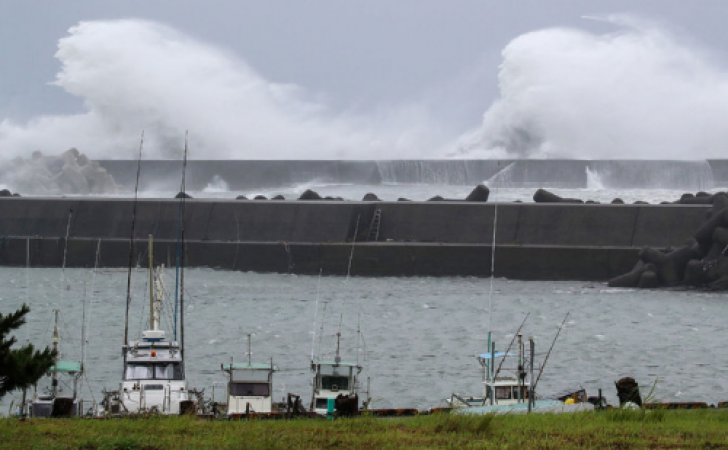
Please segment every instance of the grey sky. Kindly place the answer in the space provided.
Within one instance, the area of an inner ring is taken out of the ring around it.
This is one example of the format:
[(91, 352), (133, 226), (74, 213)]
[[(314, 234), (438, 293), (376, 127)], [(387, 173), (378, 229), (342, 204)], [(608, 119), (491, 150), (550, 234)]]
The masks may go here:
[(460, 134), (479, 126), (484, 113), (498, 96), (498, 68), (504, 46), (520, 35), (545, 28), (572, 27), (599, 34), (614, 30), (614, 25), (582, 18), (586, 15), (629, 14), (662, 23), (689, 46), (712, 50), (716, 65), (725, 66), (728, 37), (725, 33), (728, 4), (720, 0), (685, 1), (681, 0), (613, 0), (606, 2), (583, 0), (535, 0), (503, 1), (471, 0), (369, 0), (365, 2), (334, 0), (283, 1), (279, 0), (252, 1), (130, 0), (77, 0), (70, 2), (30, 0), (0, 0), (0, 122), (8, 118), (16, 123), (43, 116), (84, 112), (83, 101), (50, 84), (61, 67), (55, 56), (58, 40), (68, 35), (68, 29), (81, 21), (137, 18), (161, 22), (197, 40), (228, 51), (246, 62), (269, 82), (295, 84), (336, 111), (362, 114), (391, 105), (423, 104), (442, 126)]
[(343, 108), (357, 108), (395, 101), (416, 101), (434, 95), (442, 88), (450, 92), (460, 82), (473, 84), (451, 100), (461, 104), (460, 119), (475, 123), (497, 94), (497, 72), (501, 51), (508, 42), (522, 33), (552, 26), (573, 26), (588, 30), (606, 31), (607, 25), (582, 19), (581, 15), (629, 12), (665, 22), (671, 27), (683, 31), (709, 48), (723, 52), (728, 48), (728, 38), (724, 31), (728, 3), (720, 1), (614, 1), (604, 2), (564, 0), (502, 1), (459, 0), (450, 2), (427, 0), (379, 1), (218, 1), (204, 2), (184, 0), (131, 1), (81, 0), (63, 2), (3, 0), (0, 20), (0, 109), (3, 118), (26, 119), (35, 115), (72, 112), (81, 109), (80, 101), (47, 83), (53, 79), (60, 66), (54, 56), (58, 39), (66, 35), (68, 28), (82, 20), (136, 18), (160, 21), (201, 40), (230, 50), (272, 81), (297, 84), (311, 91), (324, 94), (333, 105)]

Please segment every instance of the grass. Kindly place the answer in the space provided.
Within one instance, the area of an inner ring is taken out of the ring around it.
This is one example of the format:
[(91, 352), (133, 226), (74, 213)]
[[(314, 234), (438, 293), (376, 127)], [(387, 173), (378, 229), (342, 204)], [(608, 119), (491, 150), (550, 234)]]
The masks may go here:
[(709, 409), (686, 411), (661, 410), (647, 411), (618, 410), (572, 414), (539, 414), (511, 416), (451, 416), (446, 414), (405, 418), (383, 419), (364, 417), (331, 421), (305, 419), (277, 421), (211, 421), (188, 417), (154, 417), (135, 419), (98, 420), (84, 419), (34, 419), (22, 421), (15, 419), (0, 419), (0, 446), (4, 449), (105, 449), (244, 448), (267, 449), (314, 448), (318, 449), (349, 448), (376, 449), (385, 448), (478, 448), (519, 449), (613, 448), (618, 449), (645, 448), (728, 448), (728, 411)]

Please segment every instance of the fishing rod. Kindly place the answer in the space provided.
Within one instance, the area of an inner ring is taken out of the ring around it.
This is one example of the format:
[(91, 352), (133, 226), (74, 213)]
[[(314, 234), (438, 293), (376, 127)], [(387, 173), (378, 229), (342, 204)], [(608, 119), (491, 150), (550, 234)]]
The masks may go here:
[[(139, 151), (138, 164), (136, 176), (135, 193), (132, 211), (128, 266), (127, 288), (126, 295), (126, 307), (125, 320), (124, 339), (122, 349), (126, 349), (128, 344), (129, 315), (131, 298), (131, 277), (133, 260), (135, 227), (137, 208), (139, 183), (141, 167), (143, 142), (144, 142), (144, 132), (142, 130)], [(124, 362), (126, 362), (126, 353), (124, 350)]]
[(500, 372), (503, 365), (507, 357), (510, 350), (522, 328), (530, 315), (530, 312), (528, 312), (525, 317), (521, 324), (514, 335), (508, 346), (494, 375), (493, 380), (495, 380)]
[(532, 387), (532, 388), (535, 393), (535, 389), (540, 379), (545, 367), (549, 357), (557, 339), (567, 320), (570, 314), (568, 311), (558, 330), (547, 353), (543, 363), (539, 371), (538, 377), (537, 377), (535, 382)]

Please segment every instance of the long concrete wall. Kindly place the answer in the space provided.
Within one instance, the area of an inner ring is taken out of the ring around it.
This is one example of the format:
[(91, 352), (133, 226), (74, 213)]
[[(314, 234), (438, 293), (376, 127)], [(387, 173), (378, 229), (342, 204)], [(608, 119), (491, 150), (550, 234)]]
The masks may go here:
[[(663, 247), (682, 245), (706, 219), (707, 205), (594, 205), (445, 202), (234, 201), (188, 199), (185, 203), (185, 233), (188, 265), (268, 272), (318, 273), (345, 274), (352, 245), (356, 241), (352, 274), (373, 276), (442, 275), (489, 276), (494, 213), (497, 206), (496, 275), (520, 279), (558, 279), (603, 280), (628, 271), (636, 261), (637, 252), (642, 246)], [(136, 260), (146, 261), (146, 239), (151, 233), (154, 237), (157, 262), (174, 263), (181, 205), (178, 200), (138, 200), (136, 208), (130, 199), (49, 198), (0, 198), (0, 264), (25, 266), (29, 244), (31, 266), (61, 266), (68, 228), (67, 266), (92, 267), (100, 240), (102, 265), (109, 267), (127, 266), (132, 217), (135, 213)], [(368, 240), (374, 210), (382, 211), (377, 242)]]

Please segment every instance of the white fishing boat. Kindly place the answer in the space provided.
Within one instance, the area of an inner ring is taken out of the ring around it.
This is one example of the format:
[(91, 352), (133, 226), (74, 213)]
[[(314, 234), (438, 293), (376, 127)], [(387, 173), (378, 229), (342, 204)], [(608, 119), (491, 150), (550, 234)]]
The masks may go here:
[(340, 331), (337, 335), (336, 355), (333, 361), (312, 361), (311, 369), (314, 374), (312, 399), (310, 409), (317, 414), (325, 416), (335, 413), (337, 398), (340, 403), (339, 410), (347, 410), (355, 413), (359, 408), (359, 382), (358, 377), (362, 370), (362, 366), (357, 363), (341, 361), (340, 352)]
[[(457, 393), (453, 393), (450, 398), (446, 400), (450, 406), (458, 408), (467, 408), (486, 405), (495, 406), (501, 406), (514, 405), (528, 402), (529, 397), (533, 394), (530, 383), (527, 379), (527, 366), (533, 368), (533, 352), (528, 360), (525, 354), (523, 339), (519, 329), (515, 337), (518, 341), (518, 353), (510, 353), (513, 340), (509, 346), (506, 352), (496, 352), (494, 343), (492, 344), (491, 353), (478, 354), (477, 359), (482, 368), (482, 395), (472, 396), (463, 396)], [(501, 370), (504, 369), (503, 364), (508, 357), (517, 357), (517, 368), (505, 368), (505, 372), (509, 372), (507, 376), (501, 376)], [(496, 370), (496, 359), (500, 359), (500, 363)]]
[(141, 338), (126, 342), (122, 349), (123, 357), (123, 377), (118, 391), (104, 391), (104, 409), (100, 412), (105, 415), (116, 415), (150, 413), (173, 415), (196, 411), (199, 398), (197, 391), (189, 391), (185, 377), (184, 344), (174, 338), (169, 339), (165, 330), (160, 328), (160, 318), (166, 293), (163, 281), (163, 265), (155, 272), (151, 266), (152, 256), (152, 239), (150, 235), (149, 240), (150, 255), (149, 284), (150, 316), (149, 329), (141, 332)]
[[(53, 348), (56, 352), (55, 364), (49, 369), (50, 384), (45, 394), (39, 394), (37, 384), (35, 387), (33, 396), (30, 401), (30, 416), (35, 417), (68, 417), (79, 416), (83, 414), (83, 402), (79, 395), (79, 386), (83, 373), (83, 364), (79, 361), (72, 361), (60, 360), (59, 335), (59, 310), (54, 310)], [(70, 385), (70, 392), (64, 392), (62, 385)]]
[(278, 407), (273, 401), (273, 373), (279, 370), (272, 362), (266, 363), (252, 363), (251, 336), (248, 333), (248, 363), (236, 363), (231, 359), (230, 364), (221, 364), (221, 369), (228, 374), (229, 380), (227, 384), (227, 401), (226, 408), (228, 417), (233, 417), (251, 414), (266, 414), (278, 412)]

